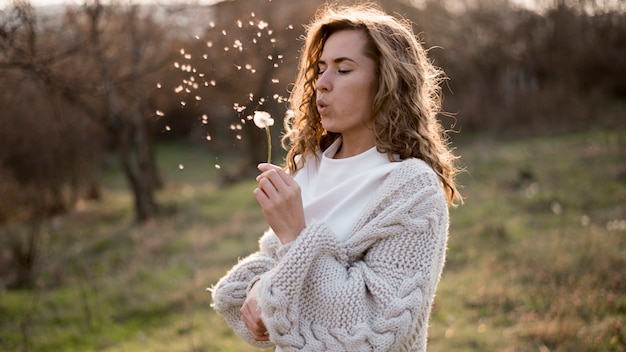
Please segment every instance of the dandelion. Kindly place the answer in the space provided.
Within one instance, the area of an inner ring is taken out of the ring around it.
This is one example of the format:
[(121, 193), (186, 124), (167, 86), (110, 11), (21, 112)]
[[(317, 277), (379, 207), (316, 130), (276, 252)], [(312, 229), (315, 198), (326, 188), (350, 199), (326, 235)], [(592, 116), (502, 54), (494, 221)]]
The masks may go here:
[(264, 128), (266, 132), (268, 145), (267, 148), (268, 153), (267, 162), (271, 164), (271, 138), (270, 127), (274, 125), (274, 120), (269, 113), (262, 111), (255, 111), (253, 118), (255, 125), (260, 128)]

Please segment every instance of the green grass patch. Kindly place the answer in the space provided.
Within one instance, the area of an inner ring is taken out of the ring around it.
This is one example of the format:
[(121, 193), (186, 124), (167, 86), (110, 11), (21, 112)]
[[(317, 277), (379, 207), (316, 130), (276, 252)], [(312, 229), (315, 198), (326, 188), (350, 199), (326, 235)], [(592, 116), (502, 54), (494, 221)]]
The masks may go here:
[[(582, 134), (503, 141), (477, 138), (460, 142), (456, 147), (468, 172), (459, 177), (467, 204), (451, 210), (451, 228), (447, 262), (437, 294), (429, 334), (429, 351), (626, 351), (626, 155), (626, 132), (596, 131)], [(228, 168), (228, 160), (220, 160), (200, 147), (169, 143), (158, 148), (159, 161), (167, 187), (156, 198), (165, 210), (159, 218), (141, 227), (133, 226), (132, 201), (121, 176), (112, 169), (104, 173), (105, 192), (102, 201), (83, 204), (77, 211), (45, 222), (40, 238), (35, 287), (24, 289), (0, 288), (0, 351), (255, 351), (231, 332), (222, 319), (211, 310), (209, 288), (238, 260), (255, 250), (266, 225), (252, 193), (254, 180), (227, 186), (219, 185), (220, 172)], [(9, 237), (28, 234), (28, 224), (16, 224), (1, 229), (0, 246), (5, 246)]]

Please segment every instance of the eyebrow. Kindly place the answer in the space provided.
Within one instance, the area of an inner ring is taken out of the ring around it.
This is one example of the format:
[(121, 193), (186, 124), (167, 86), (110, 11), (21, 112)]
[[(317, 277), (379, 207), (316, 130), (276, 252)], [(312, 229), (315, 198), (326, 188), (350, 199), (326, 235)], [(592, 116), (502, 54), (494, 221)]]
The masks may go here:
[[(340, 57), (333, 60), (331, 60), (335, 63), (340, 63), (345, 61), (349, 61), (355, 63), (356, 63), (356, 61), (348, 57)], [(326, 61), (322, 60), (318, 60), (318, 65), (321, 64), (325, 65), (327, 64)]]

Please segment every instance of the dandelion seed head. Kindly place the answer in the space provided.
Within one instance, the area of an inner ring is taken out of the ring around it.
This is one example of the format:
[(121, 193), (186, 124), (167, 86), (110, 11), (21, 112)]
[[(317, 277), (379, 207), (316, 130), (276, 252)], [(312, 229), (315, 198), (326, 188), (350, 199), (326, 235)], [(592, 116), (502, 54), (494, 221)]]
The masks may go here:
[(269, 113), (268, 113), (264, 111), (255, 111), (254, 114), (253, 119), (256, 126), (260, 128), (264, 128), (269, 127), (274, 125), (274, 120)]

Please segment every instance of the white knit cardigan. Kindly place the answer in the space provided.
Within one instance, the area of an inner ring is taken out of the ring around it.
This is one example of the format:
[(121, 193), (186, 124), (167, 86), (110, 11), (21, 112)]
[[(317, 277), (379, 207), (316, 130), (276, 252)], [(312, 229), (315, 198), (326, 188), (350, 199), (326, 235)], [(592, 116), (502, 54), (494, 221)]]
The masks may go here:
[[(235, 266), (212, 288), (213, 307), (236, 333), (252, 345), (265, 348), (275, 346), (277, 351), (425, 351), (429, 317), (435, 292), (444, 264), (448, 231), (448, 209), (441, 184), (433, 169), (419, 159), (407, 159), (392, 171), (371, 200), (353, 230), (344, 242), (340, 242), (324, 222), (318, 221), (311, 222), (293, 242), (283, 246), (274, 233), (268, 230), (260, 240), (260, 250), (243, 259)], [(257, 342), (252, 339), (241, 318), (240, 310), (251, 284), (257, 282), (258, 304), (262, 311), (262, 319), (268, 329), (270, 342)]]

